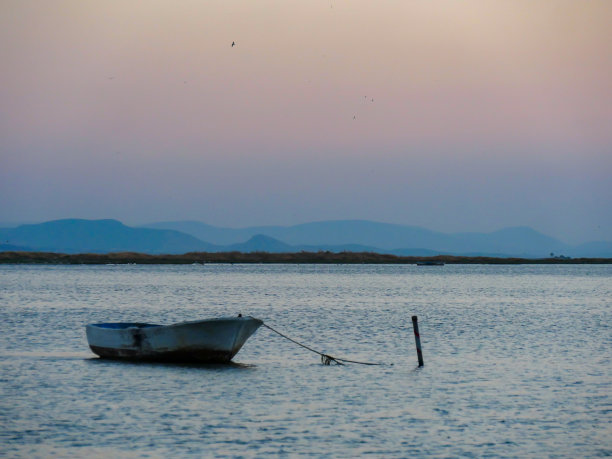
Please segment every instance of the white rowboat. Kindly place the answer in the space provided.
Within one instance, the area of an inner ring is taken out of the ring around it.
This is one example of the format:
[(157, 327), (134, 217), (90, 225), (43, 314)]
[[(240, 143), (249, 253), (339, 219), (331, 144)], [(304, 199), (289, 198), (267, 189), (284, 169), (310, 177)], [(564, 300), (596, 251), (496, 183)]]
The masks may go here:
[(175, 362), (217, 363), (228, 363), (263, 322), (257, 318), (237, 316), (178, 323), (168, 326), (143, 323), (107, 323), (91, 324), (86, 326), (86, 333), (89, 345), (92, 351), (102, 358), (117, 359)]

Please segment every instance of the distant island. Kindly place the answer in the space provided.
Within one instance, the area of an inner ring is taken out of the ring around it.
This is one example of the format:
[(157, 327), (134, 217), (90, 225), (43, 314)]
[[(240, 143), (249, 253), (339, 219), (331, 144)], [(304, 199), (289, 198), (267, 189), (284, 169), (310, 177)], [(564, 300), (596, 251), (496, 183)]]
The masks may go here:
[(378, 261), (382, 255), (394, 255), (389, 260), (413, 260), (419, 257), (452, 256), (461, 259), (505, 258), (520, 259), (541, 259), (567, 257), (575, 258), (612, 258), (612, 241), (593, 241), (573, 246), (527, 227), (507, 228), (488, 233), (441, 233), (418, 227), (359, 220), (320, 221), (291, 226), (267, 226), (240, 228), (220, 228), (200, 222), (164, 222), (135, 227), (128, 226), (116, 220), (63, 219), (39, 223), (0, 228), (0, 252), (23, 252), (77, 254), (139, 253), (153, 255), (197, 253), (272, 253), (283, 259), (288, 254), (333, 252), (341, 260), (345, 253), (378, 253)]
[(141, 253), (126, 252), (99, 254), (84, 253), (80, 254), (69, 254), (49, 252), (0, 252), (0, 264), (61, 264), (68, 265), (85, 264), (89, 265), (112, 264), (219, 264), (225, 263), (264, 264), (413, 264), (431, 262), (426, 264), (502, 264), (506, 265), (519, 264), (612, 264), (612, 258), (575, 258), (559, 257), (535, 259), (528, 258), (478, 257), (442, 255), (430, 257), (400, 256), (367, 252), (341, 252), (320, 251), (314, 252), (279, 253), (261, 252), (194, 252), (182, 254), (161, 254), (153, 255)]

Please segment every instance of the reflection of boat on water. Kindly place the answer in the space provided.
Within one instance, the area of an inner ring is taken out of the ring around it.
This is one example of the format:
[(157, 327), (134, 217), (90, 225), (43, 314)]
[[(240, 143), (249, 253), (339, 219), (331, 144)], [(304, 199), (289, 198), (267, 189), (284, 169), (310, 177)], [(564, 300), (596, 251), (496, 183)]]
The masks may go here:
[(440, 261), (421, 261), (416, 263), (417, 266), (444, 266), (444, 262)]
[(102, 358), (132, 360), (176, 362), (213, 363), (225, 363), (230, 361), (248, 339), (264, 323), (257, 318), (237, 316), (179, 323), (165, 326), (143, 323), (103, 323), (86, 325), (86, 332), (89, 345), (92, 351)]

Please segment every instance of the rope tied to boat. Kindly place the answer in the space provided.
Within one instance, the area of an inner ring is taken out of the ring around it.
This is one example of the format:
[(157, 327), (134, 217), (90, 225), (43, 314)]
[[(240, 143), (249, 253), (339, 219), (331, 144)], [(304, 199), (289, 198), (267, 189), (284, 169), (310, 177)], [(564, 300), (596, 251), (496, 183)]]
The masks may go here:
[(351, 363), (363, 365), (386, 365), (385, 363), (381, 363), (365, 362), (359, 361), (336, 357), (323, 353), (295, 340), (284, 334), (275, 329), (264, 322), (263, 321), (262, 325), (280, 336), (316, 354), (320, 355), (321, 359), (321, 363), (324, 365), (330, 365), (333, 363), (337, 365), (344, 365), (344, 363)]

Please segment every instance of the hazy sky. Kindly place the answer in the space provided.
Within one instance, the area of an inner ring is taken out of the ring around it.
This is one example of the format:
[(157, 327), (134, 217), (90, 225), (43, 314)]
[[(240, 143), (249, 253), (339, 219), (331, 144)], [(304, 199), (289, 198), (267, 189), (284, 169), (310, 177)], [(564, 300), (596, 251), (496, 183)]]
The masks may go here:
[(130, 224), (167, 220), (192, 219), (223, 226), (286, 225), (318, 220), (358, 218), (428, 227), (439, 231), (487, 231), (523, 224), (570, 242), (612, 239), (612, 1), (379, 0), (65, 1), (0, 1), (0, 222), (41, 221), (58, 218), (116, 218)]

